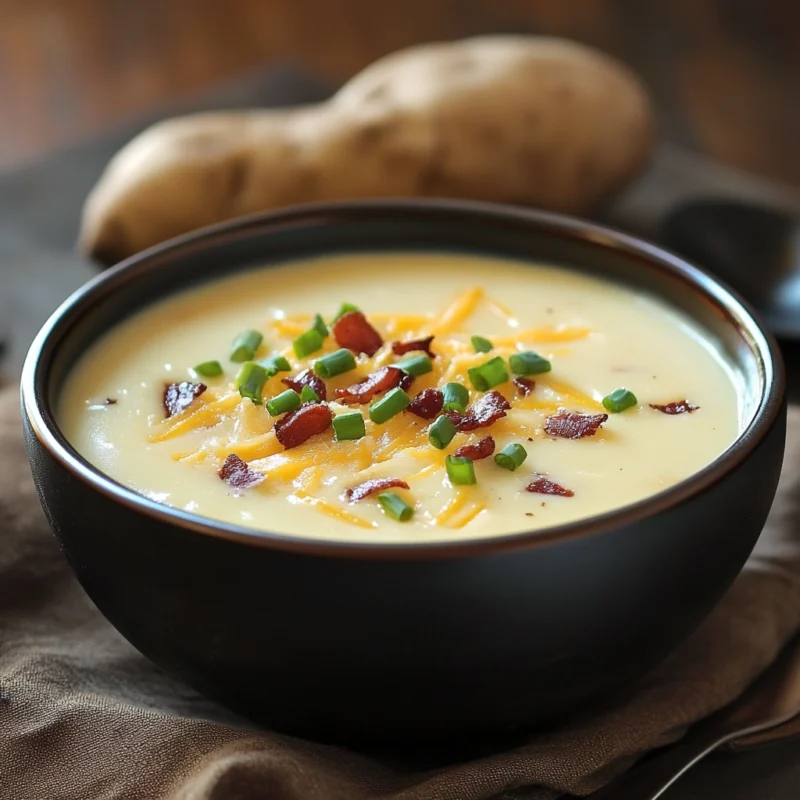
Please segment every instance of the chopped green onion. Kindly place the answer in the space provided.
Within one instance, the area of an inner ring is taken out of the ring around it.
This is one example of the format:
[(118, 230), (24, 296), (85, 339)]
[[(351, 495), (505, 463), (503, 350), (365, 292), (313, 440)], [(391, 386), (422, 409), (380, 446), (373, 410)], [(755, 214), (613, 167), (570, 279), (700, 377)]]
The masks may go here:
[(410, 375), (417, 377), (430, 372), (433, 370), (433, 365), (429, 356), (425, 355), (417, 355), (391, 365), (401, 369)]
[(344, 302), (341, 306), (339, 310), (333, 320), (334, 323), (339, 320), (343, 316), (348, 313), (355, 311), (360, 311), (359, 307), (353, 304)]
[(430, 444), (437, 449), (443, 449), (449, 445), (457, 431), (455, 426), (451, 420), (445, 415), (440, 415), (429, 428), (428, 435)]
[(325, 339), (329, 334), (329, 330), (323, 319), (321, 315), (317, 313), (314, 317), (311, 330), (315, 330)]
[(314, 369), (315, 373), (326, 380), (340, 374), (347, 372), (355, 368), (356, 364), (354, 356), (349, 350), (342, 348), (324, 356), (317, 360), (314, 365)]
[(510, 443), (494, 456), (494, 460), (497, 465), (510, 471), (514, 471), (524, 462), (527, 457), (527, 453), (524, 447), (517, 443)]
[(194, 367), (194, 371), (199, 375), (203, 377), (217, 377), (223, 374), (223, 368), (219, 361), (213, 360), (200, 363)]
[(602, 404), (610, 413), (620, 413), (631, 407), (636, 406), (638, 401), (635, 395), (627, 389), (623, 388), (618, 388), (602, 399)]
[(469, 402), (469, 394), (467, 388), (461, 384), (456, 382), (449, 382), (443, 388), (443, 410), (448, 411), (455, 411), (459, 413), (464, 413)]
[(365, 422), (360, 412), (353, 412), (351, 413), (345, 413), (334, 417), (332, 421), (336, 441), (351, 440), (356, 440), (362, 438), (365, 434)]
[(241, 396), (250, 400), (256, 404), (262, 404), (262, 389), (269, 376), (263, 366), (251, 361), (244, 363), (236, 379), (236, 384)]
[(230, 354), (230, 360), (237, 363), (241, 363), (251, 361), (254, 357), (263, 339), (262, 334), (255, 330), (251, 330), (242, 331), (234, 340)]
[(453, 485), (469, 485), (476, 484), (476, 480), (473, 461), (465, 457), (447, 456), (445, 460), (447, 475)]
[(468, 369), (468, 375), (474, 387), (480, 391), (486, 391), (507, 381), (509, 377), (504, 360), (500, 357), (496, 357), (486, 362), (482, 365)]
[(509, 360), (509, 364), (513, 373), (524, 376), (548, 372), (552, 369), (550, 361), (532, 351), (525, 351), (510, 356)]
[(410, 520), (413, 516), (414, 511), (412, 507), (405, 502), (399, 495), (393, 492), (382, 492), (377, 495), (377, 499), (382, 509), (387, 516), (398, 521), (404, 522)]
[(311, 387), (311, 386), (307, 385), (302, 387), (300, 394), (300, 398), (303, 403), (312, 402), (316, 403), (320, 402), (320, 398), (316, 391)]
[(370, 406), (369, 411), (370, 419), (377, 424), (383, 424), (406, 408), (411, 402), (409, 397), (399, 386), (390, 391), (381, 399)]
[(293, 342), (293, 347), (295, 354), (298, 358), (302, 358), (311, 354), (322, 348), (324, 339), (318, 330), (311, 328), (296, 338)]
[(270, 378), (280, 372), (286, 372), (291, 371), (291, 366), (286, 358), (281, 355), (273, 355), (259, 362), (266, 370)]
[(288, 389), (269, 400), (266, 405), (267, 410), (270, 416), (277, 416), (296, 409), (301, 405), (301, 399), (297, 392), (291, 389)]
[(471, 343), (476, 353), (477, 352), (486, 353), (490, 352), (493, 348), (491, 341), (481, 336), (475, 335), (471, 337)]

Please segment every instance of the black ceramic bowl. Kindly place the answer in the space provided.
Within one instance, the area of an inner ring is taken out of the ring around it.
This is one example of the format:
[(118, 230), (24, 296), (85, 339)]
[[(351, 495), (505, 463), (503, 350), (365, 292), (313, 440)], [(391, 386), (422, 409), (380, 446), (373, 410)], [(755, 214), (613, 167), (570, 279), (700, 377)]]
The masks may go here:
[[(144, 654), (210, 696), (251, 717), (282, 730), (332, 741), (372, 741), (422, 737), (490, 735), (535, 723), (635, 678), (682, 641), (711, 609), (739, 571), (757, 539), (773, 499), (781, 465), (785, 431), (784, 382), (777, 349), (740, 301), (705, 273), (646, 243), (578, 220), (480, 204), (404, 201), (376, 201), (299, 208), (215, 227), (154, 248), (105, 273), (69, 298), (47, 323), (30, 350), (22, 380), (24, 424), (34, 477), (46, 514), (78, 578), (101, 611)], [(564, 264), (654, 292), (686, 311), (720, 339), (745, 378), (748, 425), (736, 443), (716, 461), (690, 479), (643, 502), (581, 522), (535, 532), (444, 544), (337, 544), (239, 528), (161, 506), (114, 482), (81, 458), (59, 430), (55, 408), (66, 373), (86, 347), (124, 317), (175, 289), (252, 266), (329, 252), (385, 249), (457, 250)]]

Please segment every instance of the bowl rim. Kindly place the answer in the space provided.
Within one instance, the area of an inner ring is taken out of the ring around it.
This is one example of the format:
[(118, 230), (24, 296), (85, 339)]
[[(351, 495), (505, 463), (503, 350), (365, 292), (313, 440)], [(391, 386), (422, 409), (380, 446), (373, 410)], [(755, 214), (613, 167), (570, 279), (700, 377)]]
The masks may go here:
[[(275, 211), (248, 215), (195, 230), (139, 252), (91, 279), (65, 299), (42, 326), (27, 354), (20, 379), (21, 407), (33, 433), (52, 458), (70, 473), (106, 497), (144, 515), (194, 532), (265, 548), (335, 557), (409, 560), (462, 557), (529, 548), (565, 540), (598, 535), (642, 521), (701, 494), (743, 463), (779, 421), (785, 397), (785, 373), (778, 345), (750, 305), (722, 281), (684, 259), (646, 240), (576, 217), (508, 205), (465, 200), (403, 198), (376, 198), (295, 205)], [(415, 213), (435, 216), (462, 215), (484, 222), (503, 221), (526, 226), (546, 234), (572, 239), (644, 261), (648, 266), (671, 274), (722, 312), (756, 357), (764, 388), (751, 421), (734, 442), (711, 463), (671, 487), (627, 506), (568, 523), (529, 531), (444, 541), (382, 543), (376, 540), (362, 542), (298, 536), (255, 529), (203, 517), (153, 501), (112, 479), (81, 456), (61, 432), (48, 399), (48, 364), (44, 363), (44, 350), (57, 347), (50, 337), (68, 319), (79, 316), (85, 306), (101, 300), (117, 283), (135, 279), (137, 274), (158, 267), (158, 262), (180, 259), (181, 255), (223, 241), (227, 237), (262, 235), (290, 226), (319, 224)]]

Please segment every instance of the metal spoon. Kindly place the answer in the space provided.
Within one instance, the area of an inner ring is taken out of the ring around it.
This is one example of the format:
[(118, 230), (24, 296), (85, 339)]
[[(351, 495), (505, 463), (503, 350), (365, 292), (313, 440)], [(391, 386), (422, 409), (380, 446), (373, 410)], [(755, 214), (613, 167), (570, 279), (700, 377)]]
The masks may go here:
[(740, 698), (689, 730), (685, 737), (676, 744), (658, 752), (615, 780), (603, 789), (591, 796), (592, 800), (656, 800), (698, 761), (722, 745), (789, 723), (800, 714), (800, 636), (786, 647), (780, 657)]
[(662, 226), (661, 237), (665, 245), (713, 272), (732, 286), (759, 309), (773, 332), (783, 339), (800, 339), (800, 219), (784, 211), (742, 201), (709, 199), (686, 202), (667, 215)]

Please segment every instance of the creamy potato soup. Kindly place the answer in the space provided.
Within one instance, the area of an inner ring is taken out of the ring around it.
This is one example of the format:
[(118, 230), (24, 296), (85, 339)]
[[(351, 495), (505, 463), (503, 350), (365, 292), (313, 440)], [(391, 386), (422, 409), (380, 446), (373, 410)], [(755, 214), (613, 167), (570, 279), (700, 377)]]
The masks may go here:
[(60, 423), (69, 440), (87, 460), (121, 483), (155, 501), (210, 518), (273, 532), (352, 541), (447, 540), (524, 531), (573, 521), (631, 504), (677, 483), (712, 461), (736, 439), (741, 425), (739, 377), (710, 336), (682, 314), (650, 296), (569, 270), (457, 254), (358, 254), (327, 257), (238, 274), (169, 297), (119, 325), (86, 353), (69, 377), (60, 404)]

